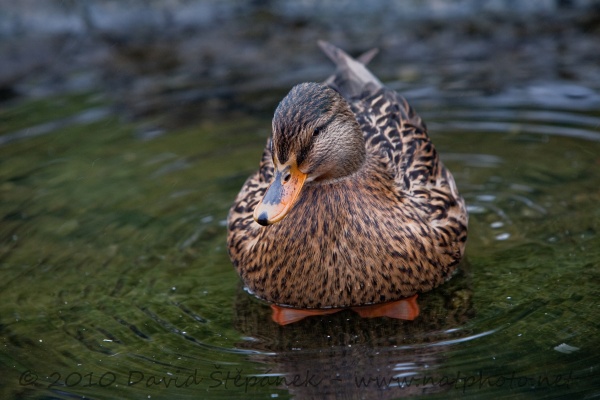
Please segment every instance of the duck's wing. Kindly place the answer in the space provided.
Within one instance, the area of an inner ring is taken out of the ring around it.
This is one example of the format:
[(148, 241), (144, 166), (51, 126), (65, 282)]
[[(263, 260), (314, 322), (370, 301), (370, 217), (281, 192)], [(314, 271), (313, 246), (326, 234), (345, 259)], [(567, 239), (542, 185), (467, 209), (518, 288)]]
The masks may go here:
[(388, 89), (364, 66), (376, 53), (369, 52), (355, 60), (342, 50), (326, 42), (320, 41), (319, 46), (336, 65), (336, 73), (324, 82), (339, 92), (349, 102), (364, 133), (367, 151), (381, 155), (386, 158), (390, 169), (395, 178), (397, 188), (409, 192), (418, 187), (436, 185), (445, 175), (441, 169), (437, 153), (428, 136), (426, 125), (404, 98), (394, 91)]
[(352, 103), (353, 110), (360, 125), (365, 133), (366, 148), (372, 152), (384, 155), (394, 172), (397, 187), (404, 191), (411, 192), (417, 188), (425, 186), (435, 186), (441, 183), (441, 164), (436, 150), (427, 133), (426, 125), (404, 98), (392, 90), (382, 88), (376, 92), (368, 95)]

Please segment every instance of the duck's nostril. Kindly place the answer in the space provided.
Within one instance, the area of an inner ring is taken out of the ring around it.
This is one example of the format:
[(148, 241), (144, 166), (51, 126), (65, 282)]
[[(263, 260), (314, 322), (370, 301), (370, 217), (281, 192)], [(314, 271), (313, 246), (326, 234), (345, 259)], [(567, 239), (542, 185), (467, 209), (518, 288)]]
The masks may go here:
[(288, 173), (288, 175), (287, 173), (283, 179), (283, 183), (285, 183), (289, 182), (289, 181), (291, 178), (291, 174)]

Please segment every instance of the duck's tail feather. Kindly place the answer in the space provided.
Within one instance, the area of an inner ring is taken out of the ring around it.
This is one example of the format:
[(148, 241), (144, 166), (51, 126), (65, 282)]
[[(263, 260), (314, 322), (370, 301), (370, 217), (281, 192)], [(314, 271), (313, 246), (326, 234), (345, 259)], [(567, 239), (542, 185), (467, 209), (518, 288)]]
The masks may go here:
[(362, 55), (358, 56), (356, 60), (365, 66), (379, 53), (379, 49), (377, 48), (373, 48), (362, 54)]
[(365, 90), (372, 91), (382, 87), (382, 83), (364, 66), (378, 53), (378, 49), (372, 49), (355, 59), (351, 57), (342, 50), (327, 42), (319, 40), (318, 44), (323, 51), (335, 64), (337, 68), (336, 73), (328, 78), (324, 83), (340, 92), (346, 98), (351, 98), (361, 95)]

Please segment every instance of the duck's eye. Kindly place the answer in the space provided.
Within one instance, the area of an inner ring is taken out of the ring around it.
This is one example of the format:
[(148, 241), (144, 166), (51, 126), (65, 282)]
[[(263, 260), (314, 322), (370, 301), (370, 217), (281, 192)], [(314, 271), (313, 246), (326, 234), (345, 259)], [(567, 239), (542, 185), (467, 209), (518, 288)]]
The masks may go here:
[(312, 136), (315, 137), (319, 135), (321, 131), (321, 128), (319, 127), (315, 127)]

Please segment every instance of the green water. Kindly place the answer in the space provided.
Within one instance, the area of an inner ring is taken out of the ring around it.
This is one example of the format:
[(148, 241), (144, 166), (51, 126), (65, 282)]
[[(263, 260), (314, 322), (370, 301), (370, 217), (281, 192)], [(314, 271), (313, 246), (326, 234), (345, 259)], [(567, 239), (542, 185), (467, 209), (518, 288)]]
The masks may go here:
[[(140, 134), (140, 127), (108, 111), (92, 121), (71, 118), (91, 109), (111, 109), (106, 100), (92, 93), (13, 104), (0, 110), (0, 137), (11, 137), (0, 146), (0, 398), (152, 398), (393, 398), (426, 395), (436, 398), (508, 398), (576, 396), (600, 396), (600, 301), (600, 127), (599, 113), (534, 107), (498, 107), (476, 102), (455, 106), (422, 104), (416, 108), (430, 125), (431, 136), (469, 205), (470, 223), (467, 257), (460, 274), (445, 285), (419, 298), (422, 315), (413, 322), (380, 319), (363, 320), (351, 312), (313, 318), (282, 328), (271, 322), (269, 306), (247, 295), (230, 263), (225, 246), (227, 209), (244, 181), (257, 167), (270, 125), (270, 119), (241, 114), (197, 123), (150, 138)], [(27, 135), (28, 130), (58, 119), (64, 122), (37, 135)]]

